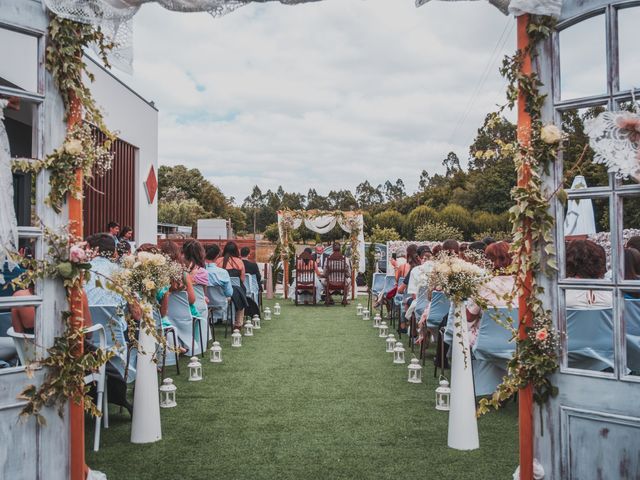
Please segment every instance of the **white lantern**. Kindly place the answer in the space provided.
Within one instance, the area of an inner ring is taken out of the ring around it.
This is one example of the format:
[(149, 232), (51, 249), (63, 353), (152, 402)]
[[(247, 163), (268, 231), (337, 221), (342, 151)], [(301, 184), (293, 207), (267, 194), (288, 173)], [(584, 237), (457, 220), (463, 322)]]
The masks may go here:
[(419, 361), (417, 358), (413, 358), (408, 366), (408, 383), (422, 383), (422, 367), (419, 363)]
[(232, 345), (230, 346), (238, 348), (242, 346), (242, 336), (239, 329), (236, 328), (231, 336), (232, 338)]
[(275, 316), (279, 316), (281, 313), (281, 307), (279, 303), (276, 303), (274, 307), (274, 312)]
[(247, 320), (244, 326), (244, 336), (250, 337), (248, 336), (253, 336), (253, 323), (249, 320)]
[(160, 387), (160, 408), (172, 408), (177, 406), (175, 395), (177, 388), (173, 383), (173, 380), (170, 378), (165, 378), (162, 385)]
[(446, 411), (450, 411), (450, 398), (451, 390), (449, 386), (449, 383), (445, 377), (441, 375), (439, 383), (439, 386), (436, 390), (436, 410)]
[(386, 322), (382, 322), (379, 328), (379, 337), (382, 338), (386, 338), (388, 334), (388, 327)]
[(401, 342), (396, 342), (396, 344), (393, 351), (394, 355), (394, 358), (393, 363), (396, 364), (404, 364), (405, 362), (405, 350)]
[(376, 314), (373, 320), (373, 327), (375, 328), (379, 328), (382, 320), (380, 315), (378, 314)]
[(193, 356), (195, 357), (191, 357), (190, 362), (188, 365), (189, 371), (189, 376), (188, 381), (200, 381), (203, 379), (202, 372), (202, 364), (198, 361), (198, 357)]
[(222, 363), (222, 358), (221, 354), (222, 350), (220, 343), (217, 341), (214, 341), (210, 350), (210, 362), (213, 363)]
[(357, 315), (360, 316), (362, 315), (363, 311), (363, 306), (359, 303), (358, 303), (356, 308), (357, 310)]
[(256, 330), (260, 330), (261, 328), (261, 321), (259, 316), (258, 315), (254, 315), (252, 320), (253, 324), (253, 328)]
[(393, 334), (389, 334), (386, 340), (386, 352), (389, 353), (393, 353), (396, 341), (396, 340)]
[(370, 320), (370, 314), (369, 310), (365, 309), (364, 309), (362, 313), (362, 319), (366, 321)]
[(264, 317), (265, 321), (270, 320), (271, 320), (271, 311), (269, 307), (268, 307), (264, 309)]

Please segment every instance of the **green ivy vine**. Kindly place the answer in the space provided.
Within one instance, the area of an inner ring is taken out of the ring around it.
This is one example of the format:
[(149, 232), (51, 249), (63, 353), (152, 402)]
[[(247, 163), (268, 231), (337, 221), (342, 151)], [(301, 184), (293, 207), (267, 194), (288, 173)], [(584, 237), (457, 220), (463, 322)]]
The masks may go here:
[(530, 46), (504, 59), (500, 72), (508, 81), (507, 102), (499, 111), (496, 116), (506, 108), (516, 107), (519, 95), (524, 96), (526, 112), (531, 116), (530, 142), (502, 145), (504, 150), (513, 154), (517, 171), (521, 175), (524, 170), (531, 170), (526, 183), (515, 187), (511, 193), (515, 204), (509, 212), (513, 228), (513, 242), (511, 248), (516, 278), (516, 290), (511, 294), (511, 298), (524, 297), (531, 316), (530, 325), (526, 327), (526, 338), (519, 339), (517, 329), (512, 327), (517, 352), (508, 364), (508, 372), (492, 396), (481, 400), (477, 413), (481, 415), (493, 408), (498, 409), (507, 400), (529, 384), (533, 386), (535, 403), (541, 405), (557, 394), (559, 389), (551, 383), (550, 377), (558, 368), (558, 335), (553, 323), (551, 311), (546, 308), (542, 300), (545, 290), (536, 278), (536, 273), (540, 272), (549, 276), (554, 275), (557, 269), (553, 239), (554, 218), (549, 211), (549, 200), (543, 184), (543, 175), (549, 172), (549, 167), (556, 159), (562, 136), (560, 130), (553, 125), (543, 125), (541, 112), (547, 97), (539, 91), (543, 85), (537, 73), (524, 74), (522, 68), (528, 55), (535, 61), (539, 45), (548, 38), (555, 28), (555, 19), (543, 16), (532, 16), (527, 31)]

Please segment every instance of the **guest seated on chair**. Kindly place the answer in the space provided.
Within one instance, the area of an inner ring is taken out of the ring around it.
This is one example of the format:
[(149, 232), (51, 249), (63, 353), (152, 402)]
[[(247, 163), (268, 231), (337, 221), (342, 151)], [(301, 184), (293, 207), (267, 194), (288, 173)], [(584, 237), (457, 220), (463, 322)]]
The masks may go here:
[[(507, 269), (511, 265), (512, 261), (509, 244), (504, 241), (491, 243), (485, 250), (485, 255), (492, 263), (494, 276), (486, 283), (480, 287), (479, 292), (480, 297), (485, 300), (488, 306), (497, 308), (504, 307), (517, 308), (517, 300), (515, 297), (510, 303), (504, 298), (514, 291), (515, 279), (514, 275), (507, 273)], [(479, 321), (482, 314), (480, 307), (472, 300), (467, 302), (467, 320), (469, 323), (469, 333), (470, 345), (473, 346), (478, 335)]]
[(243, 247), (240, 252), (242, 260), (245, 266), (245, 273), (255, 275), (258, 285), (259, 291), (262, 292), (262, 280), (259, 265), (248, 258), (250, 254), (250, 247)]
[(245, 311), (249, 306), (244, 284), (245, 278), (245, 267), (240, 257), (240, 253), (236, 243), (229, 241), (225, 246), (223, 250), (222, 255), (215, 260), (216, 265), (221, 268), (227, 270), (229, 276), (239, 278), (240, 282), (240, 287), (234, 286), (232, 300), (236, 309), (236, 313), (234, 321), (234, 328), (238, 329), (242, 329)]
[[(566, 248), (566, 273), (568, 278), (593, 279), (600, 279), (604, 278), (606, 271), (606, 254), (603, 247), (589, 240), (574, 240), (569, 242)], [(613, 300), (612, 291), (589, 289), (582, 289), (578, 290), (566, 290), (566, 309), (611, 308)]]
[(233, 294), (233, 290), (228, 271), (217, 266), (215, 262), (219, 255), (220, 251), (220, 247), (216, 244), (209, 245), (206, 250), (205, 260), (206, 264), (206, 271), (208, 275), (208, 286), (220, 286), (228, 299), (231, 299)]

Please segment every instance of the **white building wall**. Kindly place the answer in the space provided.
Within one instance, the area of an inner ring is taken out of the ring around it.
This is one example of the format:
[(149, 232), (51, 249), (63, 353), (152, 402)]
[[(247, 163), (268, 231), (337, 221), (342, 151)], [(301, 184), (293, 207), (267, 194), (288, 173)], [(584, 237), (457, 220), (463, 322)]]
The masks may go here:
[(134, 235), (138, 245), (148, 242), (157, 243), (157, 215), (158, 193), (156, 193), (153, 203), (149, 204), (144, 184), (151, 166), (153, 166), (157, 178), (158, 172), (158, 111), (146, 101), (110, 73), (99, 66), (92, 59), (87, 59), (88, 68), (95, 76), (95, 81), (91, 86), (91, 91), (98, 106), (102, 108), (106, 124), (109, 129), (117, 133), (118, 137), (134, 146), (139, 150), (136, 160), (136, 195)]

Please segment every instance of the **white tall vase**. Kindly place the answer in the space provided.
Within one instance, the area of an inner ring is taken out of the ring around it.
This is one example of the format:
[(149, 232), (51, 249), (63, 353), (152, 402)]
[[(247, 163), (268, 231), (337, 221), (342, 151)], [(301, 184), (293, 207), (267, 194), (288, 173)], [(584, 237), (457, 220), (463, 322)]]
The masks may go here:
[(153, 354), (156, 348), (156, 340), (141, 328), (139, 335), (139, 342), (144, 353), (138, 352), (137, 371), (135, 386), (131, 439), (131, 443), (151, 443), (161, 440), (161, 427), (157, 370), (157, 366), (153, 359)]
[[(451, 306), (450, 316), (457, 312), (460, 327), (454, 327), (454, 333), (452, 342), (451, 385), (450, 407), (448, 429), (448, 447), (459, 450), (474, 450), (479, 448), (479, 438), (478, 434), (472, 371), (471, 354), (468, 338), (468, 332), (466, 314), (466, 309), (464, 303)], [(461, 338), (456, 334), (461, 333)]]

